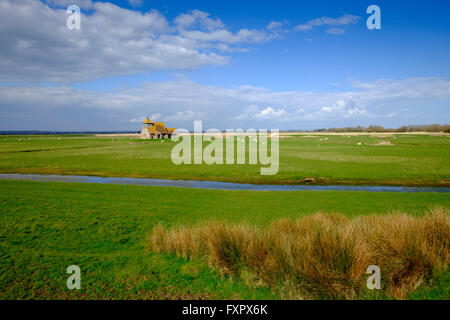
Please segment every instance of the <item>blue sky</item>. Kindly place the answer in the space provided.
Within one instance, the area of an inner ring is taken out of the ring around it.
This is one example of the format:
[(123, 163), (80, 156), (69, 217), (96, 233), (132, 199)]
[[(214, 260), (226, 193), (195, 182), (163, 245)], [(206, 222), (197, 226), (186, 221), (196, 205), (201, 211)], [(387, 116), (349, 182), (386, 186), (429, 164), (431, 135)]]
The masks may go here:
[[(194, 120), (203, 120), (206, 127), (304, 129), (375, 124), (394, 126), (409, 124), (450, 122), (450, 58), (450, 23), (447, 17), (450, 1), (195, 1), (130, 0), (101, 2), (87, 0), (4, 0), (0, 5), (0, 130), (138, 130), (143, 116), (147, 115), (170, 126), (191, 128)], [(82, 12), (80, 30), (67, 30), (65, 9), (70, 4), (79, 4)], [(369, 30), (366, 26), (366, 8), (374, 3), (381, 8), (381, 30)]]
[(356, 15), (362, 17), (359, 22), (346, 28), (345, 35), (340, 36), (324, 33), (325, 27), (319, 27), (309, 32), (299, 33), (290, 33), (276, 40), (253, 46), (250, 53), (236, 54), (226, 68), (205, 68), (191, 73), (190, 78), (198, 82), (232, 86), (250, 84), (267, 87), (277, 90), (333, 90), (331, 83), (340, 82), (344, 79), (351, 78), (367, 81), (383, 78), (401, 79), (406, 77), (429, 76), (449, 77), (450, 73), (450, 61), (448, 57), (450, 46), (450, 24), (445, 12), (450, 12), (450, 1), (380, 1), (376, 2), (382, 10), (382, 31), (371, 31), (365, 27), (367, 15), (364, 10), (374, 1), (358, 1), (246, 1), (171, 1), (169, 6), (166, 1), (146, 1), (143, 8), (147, 10), (152, 8), (152, 4), (173, 17), (194, 7), (205, 12), (211, 12), (225, 23), (238, 29), (243, 27), (262, 28), (270, 21), (289, 21), (290, 28), (321, 16), (337, 17), (347, 14)]

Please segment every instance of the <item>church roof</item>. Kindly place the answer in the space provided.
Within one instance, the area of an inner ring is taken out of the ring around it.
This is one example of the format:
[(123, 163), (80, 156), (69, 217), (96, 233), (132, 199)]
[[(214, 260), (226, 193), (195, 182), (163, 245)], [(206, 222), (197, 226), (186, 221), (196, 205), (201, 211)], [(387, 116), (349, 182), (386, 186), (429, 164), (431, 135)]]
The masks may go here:
[(170, 130), (167, 128), (165, 126), (163, 122), (154, 122), (152, 127), (146, 129), (151, 133), (156, 133), (167, 134), (171, 134), (174, 130), (173, 128), (169, 128), (172, 130)]
[(142, 123), (147, 124), (153, 123), (151, 121), (147, 116), (144, 122)]
[(166, 128), (164, 122), (153, 122), (147, 117), (143, 123), (146, 124), (152, 124), (152, 126), (145, 126), (144, 129), (146, 129), (149, 133), (154, 134), (155, 134), (159, 133), (164, 135), (167, 134), (172, 134), (176, 131), (175, 128)]
[(167, 129), (164, 127), (158, 126), (154, 126), (150, 128), (147, 128), (147, 130), (151, 133), (156, 133), (167, 134)]

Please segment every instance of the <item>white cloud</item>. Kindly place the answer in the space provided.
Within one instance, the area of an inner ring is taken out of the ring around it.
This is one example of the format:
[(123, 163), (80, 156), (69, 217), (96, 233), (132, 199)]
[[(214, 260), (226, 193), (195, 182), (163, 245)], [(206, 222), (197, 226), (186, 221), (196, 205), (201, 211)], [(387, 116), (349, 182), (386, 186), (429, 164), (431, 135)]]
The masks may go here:
[(276, 29), (280, 29), (283, 25), (283, 23), (282, 22), (272, 21), (268, 24), (267, 29), (273, 30)]
[(204, 115), (200, 112), (194, 112), (190, 110), (186, 110), (188, 111), (180, 111), (165, 117), (164, 116), (164, 121), (190, 121), (204, 119)]
[(327, 29), (326, 32), (330, 34), (338, 35), (343, 34), (345, 33), (345, 29), (341, 28), (329, 28), (331, 29)]
[(46, 0), (46, 3), (52, 6), (54, 6), (60, 8), (66, 8), (71, 5), (77, 5), (82, 9), (90, 9), (94, 6), (93, 1), (89, 0)]
[(397, 116), (399, 114), (395, 112), (392, 113), (390, 113), (386, 115), (386, 118), (392, 118)]
[[(130, 119), (129, 122), (134, 123), (140, 123), (144, 122), (147, 117), (148, 116), (140, 116), (142, 117), (134, 118)], [(161, 118), (161, 114), (159, 113), (154, 113), (149, 116), (152, 121), (155, 121), (160, 119)]]
[(66, 25), (65, 5), (69, 2), (62, 0), (50, 0), (51, 4), (59, 8), (52, 8), (37, 0), (1, 0), (0, 5), (0, 20), (2, 24), (0, 31), (0, 81), (20, 81), (73, 82), (90, 80), (111, 76), (145, 73), (161, 70), (190, 70), (203, 65), (225, 65), (229, 59), (223, 52), (241, 51), (246, 52), (246, 48), (235, 48), (235, 44), (246, 44), (267, 41), (274, 37), (274, 33), (265, 29), (259, 30), (241, 29), (231, 33), (219, 19), (212, 19), (208, 13), (196, 10), (178, 16), (172, 25), (160, 12), (153, 10), (143, 13), (122, 8), (107, 2), (80, 1), (80, 5), (91, 8), (89, 15), (81, 14), (81, 30), (69, 30)]
[(177, 16), (174, 21), (177, 26), (182, 29), (186, 29), (194, 27), (199, 27), (210, 31), (218, 29), (222, 29), (226, 27), (225, 26), (220, 19), (214, 19), (210, 18), (210, 14), (199, 10), (193, 10), (188, 13), (184, 13)]
[(162, 117), (161, 113), (155, 113), (151, 115), (151, 120), (156, 121), (154, 120), (158, 120)]
[(316, 113), (316, 116), (328, 117), (337, 118), (347, 118), (365, 116), (371, 116), (368, 112), (364, 107), (358, 106), (354, 100), (346, 99), (340, 99), (334, 103), (330, 106), (325, 106), (321, 108), (320, 112)]
[(143, 1), (144, 0), (128, 0), (129, 4), (134, 7), (138, 7), (142, 5)]
[(256, 114), (259, 112), (258, 107), (256, 104), (252, 104), (243, 108), (242, 112), (238, 115), (234, 117), (234, 120), (244, 120), (252, 118)]
[(286, 115), (286, 111), (282, 109), (278, 109), (276, 110), (271, 107), (267, 107), (259, 113), (254, 116), (258, 119), (270, 119), (274, 120), (279, 119), (285, 115)]
[[(5, 130), (44, 130), (138, 130), (143, 116), (150, 115), (152, 120), (161, 119), (170, 127), (191, 128), (194, 120), (204, 120), (204, 128), (249, 128), (311, 129), (320, 127), (379, 124), (384, 125), (383, 121), (394, 120), (401, 124), (410, 123), (409, 115), (415, 115), (423, 122), (450, 122), (448, 107), (450, 100), (450, 81), (438, 78), (412, 78), (401, 80), (379, 80), (371, 82), (354, 82), (352, 90), (331, 92), (287, 91), (275, 91), (260, 87), (242, 86), (231, 88), (200, 84), (181, 78), (175, 81), (155, 82), (147, 82), (136, 88), (123, 88), (113, 92), (75, 89), (69, 86), (9, 85), (0, 85), (0, 129)], [(396, 117), (386, 118), (386, 114), (399, 113)], [(408, 112), (402, 112), (403, 107), (408, 105)]]
[[(315, 27), (324, 26), (334, 27), (350, 25), (351, 24), (355, 24), (359, 21), (360, 17), (358, 16), (347, 14), (337, 18), (326, 17), (322, 17), (311, 20), (304, 24), (297, 25), (293, 30), (300, 31), (309, 31), (315, 28)], [(333, 34), (341, 34), (345, 32), (345, 30), (341, 28), (329, 28), (326, 32)]]
[(145, 117), (144, 116), (137, 118), (133, 118), (129, 120), (129, 122), (134, 123), (142, 123), (145, 119)]
[(206, 32), (198, 30), (186, 31), (184, 30), (179, 33), (186, 38), (191, 40), (203, 42), (220, 42), (229, 44), (246, 43), (252, 43), (263, 42), (271, 39), (273, 35), (268, 34), (262, 31), (245, 29), (240, 29), (237, 33), (233, 33), (225, 29), (219, 29)]
[(255, 103), (244, 108), (242, 113), (234, 118), (234, 120), (246, 120), (250, 119), (263, 120), (279, 120), (283, 118), (286, 114), (285, 110), (281, 108), (275, 109), (269, 106), (262, 109), (259, 108)]

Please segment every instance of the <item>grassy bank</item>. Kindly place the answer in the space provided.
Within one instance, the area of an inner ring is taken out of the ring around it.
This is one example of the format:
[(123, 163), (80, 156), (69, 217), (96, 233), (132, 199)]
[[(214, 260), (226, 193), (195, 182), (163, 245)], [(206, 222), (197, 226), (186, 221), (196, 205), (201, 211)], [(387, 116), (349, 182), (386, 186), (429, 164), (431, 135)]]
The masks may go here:
[[(209, 180), (251, 183), (300, 184), (307, 177), (313, 177), (319, 183), (328, 184), (415, 185), (450, 185), (450, 138), (446, 136), (408, 135), (394, 135), (381, 138), (368, 135), (357, 136), (318, 135), (294, 136), (280, 139), (280, 165), (278, 174), (271, 176), (260, 176), (260, 165), (176, 165), (171, 162), (170, 155), (174, 142), (146, 141), (125, 137), (120, 138), (85, 136), (0, 136), (0, 173), (74, 174), (107, 176), (199, 180)], [(379, 145), (386, 142), (391, 145)]]
[[(99, 299), (126, 298), (149, 299), (205, 298), (280, 299), (282, 293), (274, 291), (268, 286), (259, 286), (244, 279), (230, 280), (211, 268), (201, 259), (188, 260), (170, 254), (147, 252), (148, 233), (161, 222), (164, 227), (191, 226), (211, 220), (218, 220), (235, 224), (245, 223), (255, 227), (268, 227), (272, 222), (281, 218), (295, 219), (318, 212), (339, 212), (348, 217), (353, 217), (397, 211), (406, 212), (414, 216), (422, 216), (432, 207), (450, 208), (449, 194), (421, 193), (411, 194), (355, 192), (264, 192), (203, 190), (157, 187), (33, 182), (19, 181), (0, 181), (0, 299), (95, 298)], [(411, 294), (413, 298), (442, 298), (449, 286), (444, 274), (432, 285), (424, 284)], [(79, 265), (82, 273), (82, 291), (70, 291), (66, 289), (66, 267), (73, 264)]]

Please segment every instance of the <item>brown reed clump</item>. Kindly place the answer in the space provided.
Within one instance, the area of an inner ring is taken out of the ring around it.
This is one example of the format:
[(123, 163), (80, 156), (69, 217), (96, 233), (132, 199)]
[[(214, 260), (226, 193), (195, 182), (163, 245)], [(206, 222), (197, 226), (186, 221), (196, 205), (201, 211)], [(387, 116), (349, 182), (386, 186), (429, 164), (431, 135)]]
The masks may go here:
[(274, 222), (267, 228), (259, 228), (244, 224), (235, 225), (221, 222), (211, 222), (192, 227), (185, 227), (169, 230), (160, 225), (154, 228), (150, 234), (149, 249), (156, 252), (171, 253), (185, 258), (204, 257), (223, 274), (234, 276), (249, 272), (256, 278), (266, 284), (285, 293), (286, 298), (352, 299), (367, 293), (366, 282), (367, 277), (366, 270), (369, 265), (377, 265), (381, 268), (382, 290), (386, 296), (402, 299), (423, 283), (432, 280), (435, 272), (447, 270), (450, 257), (450, 216), (448, 210), (437, 208), (421, 218), (399, 213), (382, 216), (373, 215), (350, 219), (338, 214), (318, 214), (301, 218), (294, 221), (283, 219)]

